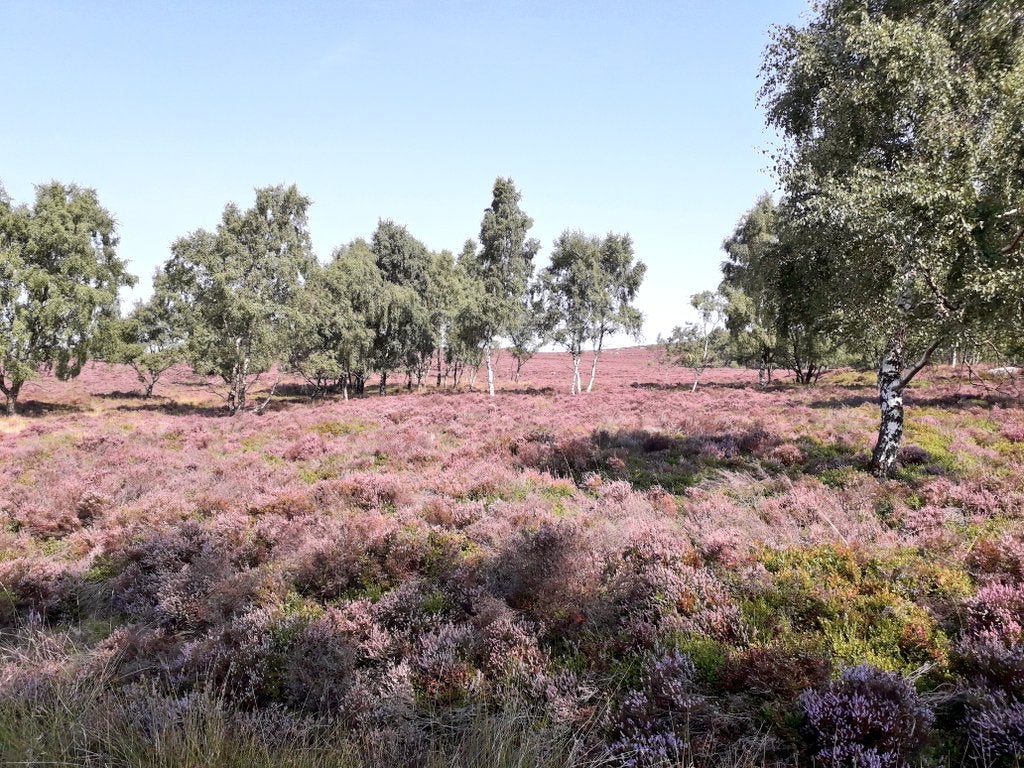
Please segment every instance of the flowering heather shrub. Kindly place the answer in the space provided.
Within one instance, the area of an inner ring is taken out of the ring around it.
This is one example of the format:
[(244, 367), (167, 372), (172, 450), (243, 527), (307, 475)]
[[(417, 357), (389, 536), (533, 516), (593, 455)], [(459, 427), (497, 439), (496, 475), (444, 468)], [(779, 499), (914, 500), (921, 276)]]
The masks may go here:
[(980, 691), (970, 693), (964, 722), (971, 754), (981, 765), (1016, 765), (1024, 755), (1024, 699), (1009, 696), (1001, 691), (993, 693)]
[(725, 687), (733, 692), (746, 693), (779, 700), (786, 703), (795, 703), (803, 691), (822, 686), (829, 680), (832, 672), (832, 662), (821, 650), (810, 647), (777, 645), (773, 646), (755, 647), (735, 653), (728, 659), (723, 675)]
[(1017, 534), (1006, 534), (996, 539), (982, 539), (973, 546), (967, 558), (967, 563), (978, 577), (988, 580), (995, 579), (1016, 582), (1024, 581), (1024, 536)]
[(490, 566), (488, 582), (490, 591), (503, 599), (511, 606), (529, 615), (537, 609), (539, 601), (557, 601), (564, 599), (573, 579), (578, 577), (575, 566), (586, 557), (578, 525), (570, 520), (542, 524), (536, 531), (524, 530), (504, 548)]
[(642, 669), (639, 686), (626, 692), (611, 717), (611, 728), (614, 735), (611, 751), (624, 766), (658, 766), (682, 760), (687, 754), (691, 737), (708, 729), (714, 713), (707, 699), (695, 692), (696, 668), (689, 657), (676, 651), (647, 658)]
[[(545, 670), (547, 659), (538, 642), (538, 628), (524, 621), (500, 601), (486, 600), (479, 605), (475, 621), (479, 628), (482, 661), (483, 667), (492, 678), (509, 680), (521, 685), (542, 676)], [(566, 697), (574, 686), (565, 684), (566, 680), (545, 680), (545, 689), (551, 686), (551, 696)]]
[(966, 601), (964, 608), (967, 633), (974, 635), (983, 635), (1011, 644), (1024, 643), (1024, 583), (1010, 584), (994, 583), (982, 587), (973, 598)]
[(464, 703), (470, 695), (480, 690), (482, 684), (479, 673), (472, 664), (474, 635), (473, 628), (466, 624), (447, 623), (423, 634), (418, 638), (412, 660), (412, 678), (414, 687), (426, 701), (436, 705)]
[(701, 553), (707, 561), (721, 564), (728, 567), (734, 567), (739, 564), (747, 547), (744, 542), (744, 532), (738, 528), (728, 527), (713, 530), (707, 534), (699, 544)]
[(926, 743), (933, 716), (910, 684), (900, 675), (875, 669), (866, 664), (845, 669), (839, 679), (820, 688), (806, 691), (800, 698), (800, 706), (805, 719), (804, 732), (811, 755), (820, 764), (836, 767), (853, 765), (863, 768), (887, 768), (909, 764)]
[(981, 636), (964, 638), (954, 646), (955, 654), (954, 658), (956, 671), (972, 685), (991, 690), (999, 690), (1024, 699), (1024, 644), (1017, 642), (1006, 642), (1001, 638), (984, 632)]
[(224, 539), (211, 536), (208, 530), (195, 521), (187, 521), (178, 526), (152, 531), (149, 536), (118, 554), (114, 568), (117, 574), (110, 582), (113, 608), (137, 620), (151, 622), (169, 629), (210, 625), (217, 617), (211, 613), (212, 606), (208, 600), (232, 575), (231, 554), (226, 548)]
[[(542, 353), (526, 367), (521, 391), (438, 393), (307, 402), (278, 399), (262, 417), (214, 418), (220, 406), (198, 378), (184, 370), (169, 376), (156, 401), (107, 395), (135, 387), (131, 372), (96, 364), (68, 384), (42, 378), (27, 385), (26, 396), (42, 402), (31, 417), (0, 421), (0, 610), (15, 627), (42, 618), (82, 638), (31, 665), (0, 649), (0, 689), (43, 690), (54, 679), (137, 681), (178, 696), (209, 689), (246, 709), (257, 727), (289, 733), (288, 718), (336, 717), (378, 743), (422, 743), (424, 714), (448, 724), (463, 722), (449, 707), (519, 704), (580, 727), (619, 711), (620, 684), (634, 694), (633, 709), (655, 724), (645, 732), (601, 732), (649, 757), (679, 753), (689, 763), (726, 759), (722, 749), (753, 723), (774, 743), (789, 738), (799, 689), (826, 691), (828, 661), (910, 671), (929, 665), (920, 685), (949, 684), (951, 671), (968, 687), (1022, 700), (1018, 594), (1024, 457), (1012, 437), (1021, 409), (950, 399), (961, 385), (941, 371), (927, 372), (908, 397), (908, 460), (919, 461), (897, 480), (879, 484), (858, 464), (877, 432), (874, 385), (755, 388), (756, 374), (741, 369), (708, 371), (706, 388), (692, 394), (681, 369), (657, 365), (646, 350), (614, 350), (603, 357), (596, 392), (576, 398), (563, 395), (566, 357)], [(697, 679), (673, 661), (663, 677), (689, 681), (676, 689), (659, 681), (646, 655), (666, 646), (687, 654)], [(682, 729), (663, 689), (704, 699)], [(929, 477), (928, 465), (957, 460), (956, 473)], [(168, 703), (155, 705), (151, 721), (180, 717)], [(962, 628), (952, 648), (944, 631)]]
[(306, 461), (321, 456), (328, 451), (328, 447), (325, 441), (321, 435), (315, 433), (305, 435), (294, 442), (285, 449), (283, 453), (283, 458), (289, 461)]
[(283, 613), (279, 605), (257, 608), (199, 636), (195, 639), (177, 645), (166, 643), (169, 639), (164, 635), (163, 655), (171, 657), (164, 665), (172, 674), (172, 680), (185, 690), (208, 683), (218, 688), (230, 699), (247, 705), (266, 704), (279, 699), (282, 692), (282, 669), (288, 644), (307, 622), (308, 617)]
[(80, 581), (80, 576), (63, 563), (36, 557), (24, 557), (0, 563), (0, 627), (9, 627), (32, 615), (51, 621), (71, 615), (74, 610), (74, 597)]
[(966, 514), (980, 520), (999, 516), (1018, 517), (1024, 507), (1024, 493), (1018, 488), (1002, 486), (994, 477), (965, 477), (955, 482), (944, 478), (935, 481), (925, 488), (926, 497), (933, 504), (961, 509)]

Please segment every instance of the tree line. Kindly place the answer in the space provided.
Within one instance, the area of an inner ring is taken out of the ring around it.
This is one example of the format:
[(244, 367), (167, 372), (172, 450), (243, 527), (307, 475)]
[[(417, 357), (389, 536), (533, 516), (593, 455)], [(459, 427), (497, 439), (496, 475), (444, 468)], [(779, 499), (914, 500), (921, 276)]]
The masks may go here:
[(394, 220), (380, 220), (369, 240), (359, 238), (337, 249), (323, 265), (313, 252), (307, 216), (311, 201), (293, 185), (257, 189), (254, 205), (244, 210), (229, 202), (215, 231), (198, 230), (177, 239), (154, 277), (152, 296), (121, 316), (117, 291), (136, 282), (116, 252), (118, 241), (113, 217), (101, 206), (94, 190), (55, 182), (37, 187), (34, 205), (14, 205), (0, 188), (0, 390), (6, 396), (6, 412), (13, 415), (23, 383), (45, 368), (64, 380), (78, 374), (89, 356), (132, 366), (147, 398), (168, 368), (187, 361), (197, 373), (220, 377), (230, 413), (264, 409), (276, 387), (260, 402), (250, 402), (253, 385), (272, 371), (300, 375), (314, 396), (362, 394), (371, 375), (377, 374), (379, 393), (385, 394), (389, 376), (404, 375), (407, 387), (421, 386), (430, 370), (436, 371), (435, 385), (456, 384), (485, 365), (489, 395), (494, 395), (495, 349), (503, 343), (514, 361), (513, 378), (517, 381), (523, 365), (547, 343), (562, 344), (573, 356), (572, 393), (583, 392), (580, 361), (586, 345), (594, 351), (587, 392), (593, 387), (603, 343), (614, 333), (628, 333), (638, 338), (643, 318), (633, 304), (647, 268), (636, 258), (630, 235), (612, 233), (602, 238), (567, 229), (555, 242), (549, 267), (537, 271), (535, 261), (541, 243), (527, 236), (534, 222), (520, 207), (521, 196), (512, 179), (497, 178), (476, 239), (468, 239), (457, 256), (447, 249), (435, 253)]

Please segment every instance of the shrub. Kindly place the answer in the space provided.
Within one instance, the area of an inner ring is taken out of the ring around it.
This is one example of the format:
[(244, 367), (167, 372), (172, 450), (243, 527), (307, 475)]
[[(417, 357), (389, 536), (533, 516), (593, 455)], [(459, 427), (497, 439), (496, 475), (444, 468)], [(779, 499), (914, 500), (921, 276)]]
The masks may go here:
[(965, 603), (965, 616), (968, 633), (975, 635), (985, 634), (1009, 643), (1019, 643), (1024, 641), (1024, 585), (1013, 585), (997, 583), (982, 587), (975, 596)]
[(973, 685), (992, 690), (999, 690), (1024, 698), (1024, 643), (1006, 643), (997, 637), (987, 634), (979, 637), (965, 638), (955, 646), (954, 662), (956, 670)]
[(831, 675), (833, 663), (820, 651), (810, 647), (775, 645), (777, 646), (756, 647), (737, 653), (729, 658), (724, 673), (724, 682), (727, 689), (736, 692), (748, 692), (759, 696), (795, 704), (802, 691), (824, 685)]
[(13, 625), (32, 614), (50, 620), (57, 619), (74, 610), (74, 597), (79, 586), (79, 579), (62, 563), (49, 560), (32, 558), (21, 558), (6, 562), (0, 562), (0, 627)]
[(974, 692), (967, 706), (965, 722), (969, 746), (973, 757), (981, 763), (988, 766), (1004, 763), (1010, 766), (1024, 757), (1024, 701), (1001, 692)]
[(613, 743), (610, 750), (624, 766), (657, 766), (681, 760), (689, 750), (691, 738), (711, 728), (714, 711), (705, 697), (695, 692), (696, 667), (687, 655), (674, 651), (664, 655), (647, 657), (643, 667), (639, 686), (626, 692), (612, 716)]
[(800, 706), (805, 717), (804, 732), (812, 757), (823, 765), (838, 768), (853, 765), (859, 768), (889, 768), (908, 764), (924, 746), (933, 717), (911, 685), (900, 675), (879, 670), (865, 664), (845, 669), (840, 678), (820, 688), (808, 690), (800, 698)]

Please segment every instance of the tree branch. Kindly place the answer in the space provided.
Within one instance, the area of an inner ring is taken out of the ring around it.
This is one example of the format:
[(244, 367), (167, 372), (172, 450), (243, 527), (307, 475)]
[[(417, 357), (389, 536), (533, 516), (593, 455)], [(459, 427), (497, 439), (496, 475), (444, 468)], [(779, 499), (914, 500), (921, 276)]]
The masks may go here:
[(930, 358), (938, 348), (944, 339), (940, 336), (929, 346), (910, 370), (903, 374), (896, 387), (897, 392), (904, 389), (919, 372), (930, 362)]
[(1005, 247), (1000, 251), (1000, 255), (1008, 255), (1018, 248), (1024, 240), (1024, 227), (1021, 227), (1018, 233), (1011, 243)]

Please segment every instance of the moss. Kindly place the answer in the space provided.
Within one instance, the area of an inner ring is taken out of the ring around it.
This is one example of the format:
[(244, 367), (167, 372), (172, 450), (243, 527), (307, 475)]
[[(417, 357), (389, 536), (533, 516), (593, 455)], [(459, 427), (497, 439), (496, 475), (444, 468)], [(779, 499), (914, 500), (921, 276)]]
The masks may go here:
[(817, 476), (821, 483), (833, 489), (845, 489), (855, 482), (858, 474), (857, 470), (851, 467), (838, 467), (823, 470)]
[(280, 604), (281, 614), (283, 618), (299, 619), (307, 623), (320, 618), (326, 613), (323, 606), (313, 600), (302, 595), (292, 590), (285, 594)]
[(269, 440), (268, 436), (264, 435), (255, 435), (244, 438), (239, 442), (243, 450), (249, 452), (255, 452), (260, 450)]
[(426, 575), (433, 578), (441, 578), (448, 575), (461, 564), (477, 556), (480, 552), (479, 547), (462, 532), (446, 531), (431, 531), (427, 537), (426, 547), (421, 560), (421, 571)]
[(830, 386), (845, 387), (873, 387), (876, 383), (877, 374), (872, 371), (840, 371), (828, 375), (825, 383)]
[(164, 433), (161, 437), (161, 442), (164, 447), (170, 450), (178, 451), (182, 451), (184, 447), (184, 433), (180, 430), (174, 430)]
[(301, 468), (298, 473), (300, 479), (309, 484), (314, 484), (321, 481), (335, 478), (339, 476), (342, 471), (339, 465), (339, 457), (333, 455), (329, 455), (318, 464), (314, 466), (309, 466)]
[[(928, 464), (948, 474), (958, 474), (965, 468), (965, 459), (954, 454), (950, 449), (952, 437), (944, 431), (933, 425), (916, 420), (910, 419), (907, 424), (904, 445), (913, 445), (918, 447), (928, 454)], [(919, 474), (920, 470), (915, 473), (914, 468), (907, 467), (904, 471), (912, 475)]]
[(57, 557), (65, 553), (69, 547), (66, 539), (56, 537), (48, 539), (41, 544), (40, 549), (41, 553), (49, 557)]
[(433, 590), (423, 597), (420, 603), (420, 608), (426, 615), (439, 615), (444, 613), (449, 607), (449, 600), (446, 594), (440, 590)]
[(319, 423), (312, 426), (311, 430), (318, 434), (335, 437), (364, 434), (376, 426), (372, 423), (358, 420), (350, 421), (328, 421)]
[(556, 483), (542, 486), (539, 490), (542, 497), (549, 501), (556, 502), (562, 499), (572, 497), (575, 492), (575, 487), (566, 483)]

